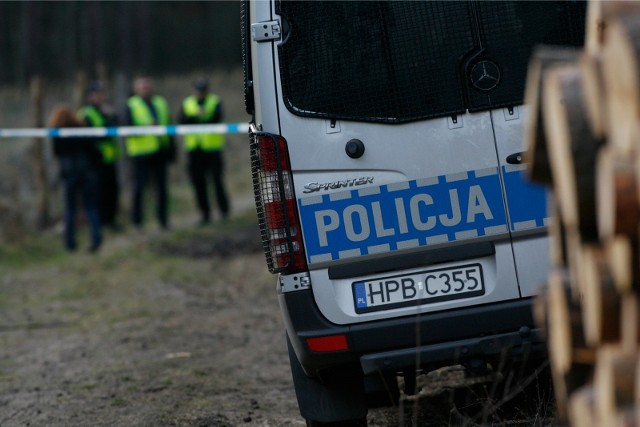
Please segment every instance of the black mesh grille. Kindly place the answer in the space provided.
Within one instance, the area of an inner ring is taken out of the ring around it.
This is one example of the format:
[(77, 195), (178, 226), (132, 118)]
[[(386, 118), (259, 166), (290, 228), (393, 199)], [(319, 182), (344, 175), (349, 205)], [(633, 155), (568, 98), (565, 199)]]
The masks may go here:
[[(282, 88), (285, 105), (294, 114), (335, 119), (398, 123), (476, 110), (499, 104), (516, 105), (522, 101), (527, 62), (533, 46), (540, 43), (580, 45), (583, 39), (585, 2), (529, 2), (397, 1), (282, 1), (277, 3), (277, 11), (283, 18), (285, 38), (279, 48)], [(469, 76), (472, 67), (483, 59), (491, 59), (501, 71), (500, 83), (489, 91), (474, 89)]]
[[(286, 41), (279, 47), (283, 92), (288, 109), (299, 114), (344, 119), (390, 122), (414, 120), (435, 115), (464, 111), (463, 95), (457, 76), (449, 70), (454, 69), (460, 57), (473, 48), (473, 40), (469, 29), (469, 18), (467, 5), (461, 2), (287, 2), (279, 3), (279, 12), (290, 25)], [(429, 49), (429, 43), (439, 43), (439, 49)], [(416, 75), (424, 75), (430, 78), (416, 79)], [(465, 25), (457, 25), (461, 20)]]
[(481, 44), (477, 55), (467, 63), (466, 73), (468, 77), (472, 66), (485, 58), (499, 65), (501, 76), (499, 84), (493, 91), (486, 93), (473, 88), (472, 82), (469, 92), (469, 110), (473, 111), (478, 110), (522, 103), (528, 63), (535, 46), (540, 44), (578, 46), (583, 43), (585, 27), (585, 3), (566, 1), (481, 1), (476, 3), (481, 32)]
[(250, 132), (250, 150), (254, 195), (263, 248), (270, 273), (277, 273), (283, 271), (290, 266), (293, 259), (294, 247), (289, 219), (292, 208), (293, 199), (287, 200), (287, 196), (291, 196), (289, 174), (281, 169), (282, 159), (288, 155), (276, 136), (271, 134)]

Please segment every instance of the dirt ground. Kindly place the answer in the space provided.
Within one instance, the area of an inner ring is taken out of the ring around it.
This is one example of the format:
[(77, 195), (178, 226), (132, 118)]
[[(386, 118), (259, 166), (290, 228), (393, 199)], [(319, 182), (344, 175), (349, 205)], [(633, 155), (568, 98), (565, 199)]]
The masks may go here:
[(191, 227), (162, 234), (151, 227), (141, 235), (131, 231), (107, 236), (104, 249), (96, 255), (84, 253), (66, 254), (59, 251), (57, 237), (43, 246), (22, 249), (33, 254), (0, 253), (5, 261), (0, 269), (0, 426), (286, 426), (303, 425), (297, 409), (290, 376), (282, 323), (275, 296), (275, 280), (266, 270), (255, 223), (250, 214), (203, 230)]
[[(58, 236), (45, 237), (35, 244), (21, 248), (21, 252), (0, 252), (0, 323), (0, 426), (193, 426), (202, 427), (251, 426), (304, 426), (296, 406), (273, 277), (266, 270), (253, 214), (250, 210), (226, 222), (200, 229), (189, 224), (161, 234), (151, 223), (143, 233), (128, 231), (108, 235), (104, 249), (98, 254), (79, 253), (67, 254), (58, 249)], [(432, 393), (427, 397), (403, 400), (401, 407), (370, 411), (370, 426), (414, 426), (485, 425), (486, 416), (457, 417), (452, 393)], [(524, 425), (549, 425), (543, 406), (531, 416), (524, 416)], [(492, 417), (491, 425), (523, 425), (523, 417), (512, 422), (509, 414), (504, 419)], [(540, 404), (550, 405), (543, 397)]]
[(273, 280), (265, 270), (256, 230), (241, 220), (203, 230), (174, 231), (169, 236), (152, 231), (144, 235), (115, 235), (98, 255), (49, 253), (39, 261), (0, 269), (0, 426), (216, 426), (301, 425), (295, 405)]

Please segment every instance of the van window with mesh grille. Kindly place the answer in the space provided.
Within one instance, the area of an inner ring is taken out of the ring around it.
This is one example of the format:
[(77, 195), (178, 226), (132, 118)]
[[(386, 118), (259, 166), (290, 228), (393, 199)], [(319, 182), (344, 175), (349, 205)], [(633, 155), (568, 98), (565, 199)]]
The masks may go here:
[(528, 58), (536, 44), (581, 45), (584, 37), (585, 2), (567, 1), (319, 1), (282, 1), (277, 3), (277, 11), (283, 19), (284, 37), (278, 48), (282, 89), (285, 105), (293, 114), (310, 117), (390, 123), (400, 123), (522, 103)]

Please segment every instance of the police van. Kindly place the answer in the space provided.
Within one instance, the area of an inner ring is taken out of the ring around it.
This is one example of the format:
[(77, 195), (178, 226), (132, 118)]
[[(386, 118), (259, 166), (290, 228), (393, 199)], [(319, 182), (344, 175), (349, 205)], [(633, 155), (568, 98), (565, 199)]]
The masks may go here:
[(544, 342), (532, 319), (532, 298), (548, 274), (547, 199), (544, 189), (528, 182), (522, 158), (523, 123), (527, 115), (523, 97), (528, 59), (538, 44), (580, 46), (584, 39), (585, 2), (572, 1), (285, 1), (243, 1), (242, 10), (246, 108), (252, 116), (250, 139), (255, 198), (268, 269), (277, 275), (277, 290), (286, 328), (290, 362), (300, 411), (309, 426), (366, 425), (367, 408), (380, 404), (392, 404), (398, 399), (398, 378), (404, 378), (405, 392), (413, 392), (416, 375), (447, 365), (494, 366), (501, 359), (544, 354)]

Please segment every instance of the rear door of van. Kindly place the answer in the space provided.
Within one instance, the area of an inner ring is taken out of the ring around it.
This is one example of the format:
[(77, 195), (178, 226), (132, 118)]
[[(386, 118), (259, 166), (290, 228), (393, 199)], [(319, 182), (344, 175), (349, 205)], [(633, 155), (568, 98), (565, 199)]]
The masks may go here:
[[(252, 28), (269, 30), (253, 36), (251, 61), (263, 64), (253, 78), (258, 106), (266, 99), (275, 100), (275, 109), (256, 109), (256, 122), (262, 130), (283, 136), (287, 142), (312, 291), (321, 313), (332, 323), (346, 324), (502, 301), (532, 295), (535, 283), (546, 274), (545, 228), (546, 214), (544, 191), (526, 184), (522, 166), (506, 160), (521, 150), (522, 122), (526, 113), (521, 105), (527, 59), (534, 44), (561, 42), (578, 6), (573, 2), (539, 2), (546, 7), (527, 7), (531, 2), (255, 2), (252, 7)], [(580, 27), (569, 40), (573, 45), (581, 42)], [(520, 37), (524, 30), (536, 33), (530, 37)]]
[[(529, 182), (526, 176), (526, 165), (522, 164), (522, 154), (525, 149), (522, 136), (527, 113), (526, 107), (519, 102), (523, 97), (526, 71), (532, 47), (542, 44), (570, 46), (580, 46), (583, 41), (586, 2), (479, 2), (475, 5), (478, 22), (483, 31), (483, 50), (479, 64), (485, 64), (490, 75), (492, 62), (498, 66), (500, 77), (499, 86), (482, 97), (477, 90), (470, 91), (469, 110), (483, 109), (491, 105), (501, 105), (490, 112), (505, 193), (509, 230), (512, 236), (514, 258), (521, 295), (525, 297), (534, 295), (538, 286), (546, 281), (547, 269), (543, 268), (549, 261), (547, 230), (550, 215), (547, 206), (548, 196), (543, 187)], [(472, 87), (479, 74), (472, 71), (469, 75)]]

